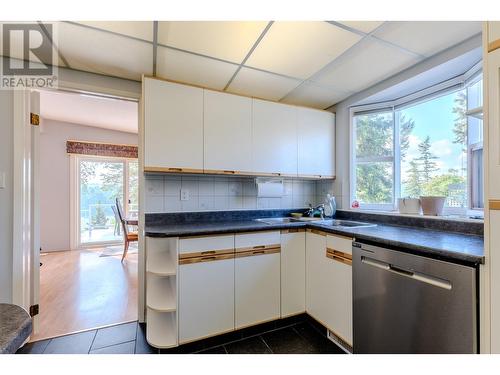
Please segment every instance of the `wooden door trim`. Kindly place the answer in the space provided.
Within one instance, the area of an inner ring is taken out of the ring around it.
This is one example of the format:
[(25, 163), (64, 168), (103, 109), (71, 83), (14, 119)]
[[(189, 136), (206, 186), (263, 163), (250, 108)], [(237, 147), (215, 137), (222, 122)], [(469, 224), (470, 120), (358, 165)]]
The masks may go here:
[(500, 48), (500, 39), (498, 39), (494, 41), (489, 43), (488, 46), (488, 52), (492, 52)]

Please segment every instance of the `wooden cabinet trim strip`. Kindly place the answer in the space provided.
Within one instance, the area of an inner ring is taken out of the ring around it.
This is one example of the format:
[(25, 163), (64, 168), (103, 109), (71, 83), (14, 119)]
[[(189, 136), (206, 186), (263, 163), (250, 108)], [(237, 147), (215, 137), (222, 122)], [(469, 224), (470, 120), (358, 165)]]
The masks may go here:
[(490, 210), (500, 210), (500, 200), (496, 200), (490, 199), (488, 203), (489, 203), (488, 205)]
[(210, 262), (214, 261), (232, 259), (235, 257), (234, 253), (230, 253), (232, 254), (226, 254), (207, 256), (194, 257), (190, 258), (179, 259), (179, 265), (193, 264), (195, 263)]
[(285, 229), (281, 230), (281, 234), (295, 233), (304, 232), (305, 232), (305, 229), (303, 228), (292, 228), (290, 229)]
[(500, 48), (500, 39), (498, 39), (494, 41), (489, 43), (488, 46), (488, 52), (492, 52)]
[(307, 227), (307, 232), (323, 236), (327, 236), (327, 233), (319, 230), (308, 228)]
[(144, 172), (165, 173), (180, 173), (199, 174), (203, 174), (204, 171), (201, 169), (182, 168), (172, 167), (161, 167), (145, 166), (144, 168)]
[(279, 247), (264, 249), (260, 249), (242, 252), (237, 253), (235, 254), (235, 258), (239, 258), (252, 256), (265, 255), (280, 253), (281, 249), (280, 245)]
[(352, 256), (349, 254), (329, 248), (327, 248), (326, 255), (326, 257), (335, 261), (337, 261), (344, 264), (352, 266)]
[(192, 258), (208, 256), (215, 256), (229, 254), (234, 254), (234, 249), (223, 249), (221, 250), (207, 250), (198, 252), (194, 252), (186, 253), (179, 254), (179, 260)]
[(251, 252), (251, 251), (262, 250), (269, 250), (278, 249), (278, 251), (281, 247), (281, 245), (279, 244), (272, 244), (268, 245), (256, 245), (252, 247), (247, 247), (237, 248), (235, 249), (236, 253)]
[(330, 253), (334, 255), (346, 258), (352, 260), (352, 255), (338, 250), (332, 249), (334, 248), (328, 248), (327, 246), (327, 253)]

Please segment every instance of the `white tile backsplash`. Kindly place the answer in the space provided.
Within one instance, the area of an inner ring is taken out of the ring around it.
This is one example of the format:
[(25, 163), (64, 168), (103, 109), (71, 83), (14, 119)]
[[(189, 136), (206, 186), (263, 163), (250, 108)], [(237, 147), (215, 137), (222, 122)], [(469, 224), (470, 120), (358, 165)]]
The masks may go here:
[[(258, 198), (255, 178), (249, 177), (245, 178), (220, 176), (146, 175), (145, 181), (146, 199), (145, 209), (146, 213), (195, 211), (254, 209), (280, 209), (305, 208), (310, 204), (314, 205), (324, 202), (327, 193), (333, 194), (333, 181), (329, 180), (318, 181), (295, 179), (286, 179), (284, 183), (285, 188), (283, 198)], [(189, 190), (190, 199), (186, 201), (180, 201), (180, 193), (181, 189)]]

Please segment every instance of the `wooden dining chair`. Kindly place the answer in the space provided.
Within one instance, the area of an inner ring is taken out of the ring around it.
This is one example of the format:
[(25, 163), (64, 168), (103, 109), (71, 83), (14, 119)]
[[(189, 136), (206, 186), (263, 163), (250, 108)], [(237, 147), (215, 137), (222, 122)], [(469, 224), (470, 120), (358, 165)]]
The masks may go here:
[(138, 241), (138, 233), (136, 232), (130, 232), (126, 221), (124, 215), (122, 206), (120, 201), (117, 197), (116, 200), (116, 206), (120, 221), (122, 225), (124, 238), (124, 250), (122, 258), (122, 263), (125, 258), (127, 254), (129, 248), (130, 242)]

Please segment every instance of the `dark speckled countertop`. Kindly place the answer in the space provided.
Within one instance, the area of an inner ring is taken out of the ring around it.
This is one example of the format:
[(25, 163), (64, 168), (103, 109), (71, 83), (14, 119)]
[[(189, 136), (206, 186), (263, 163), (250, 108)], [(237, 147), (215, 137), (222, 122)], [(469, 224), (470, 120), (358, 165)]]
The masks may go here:
[(18, 306), (10, 304), (0, 304), (0, 354), (14, 354), (24, 342), (32, 333), (32, 320), (28, 313), (22, 308)]
[(146, 237), (174, 237), (217, 234), (295, 228), (310, 228), (322, 230), (330, 233), (351, 236), (361, 242), (366, 241), (376, 244), (419, 255), (429, 256), (445, 260), (456, 261), (474, 264), (484, 263), (483, 237), (479, 235), (461, 233), (410, 226), (389, 225), (372, 221), (378, 226), (361, 228), (341, 228), (329, 226), (318, 222), (297, 222), (282, 224), (267, 224), (251, 218), (245, 219), (233, 219), (212, 221), (206, 220), (180, 222), (176, 223), (160, 222), (147, 222), (145, 230)]

